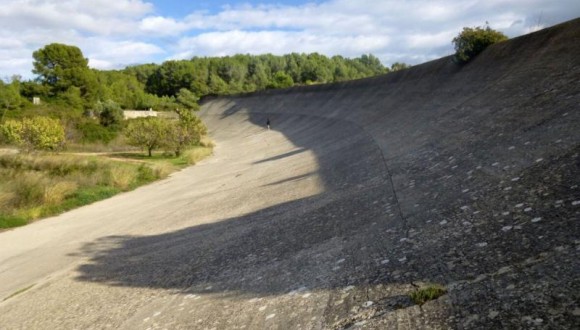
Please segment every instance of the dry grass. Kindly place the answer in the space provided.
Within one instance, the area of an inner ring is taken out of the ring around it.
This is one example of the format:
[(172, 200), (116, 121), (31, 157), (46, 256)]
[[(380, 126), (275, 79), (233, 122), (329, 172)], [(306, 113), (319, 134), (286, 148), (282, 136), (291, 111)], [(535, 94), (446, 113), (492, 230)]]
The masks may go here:
[(44, 189), (43, 202), (45, 204), (57, 204), (62, 202), (65, 198), (70, 196), (78, 189), (78, 185), (76, 182), (68, 181), (58, 181), (51, 184)]
[(212, 153), (212, 147), (204, 146), (187, 150), (182, 157), (177, 158), (160, 155), (153, 157), (146, 157), (132, 153), (107, 155), (49, 154), (0, 154), (0, 228), (8, 228), (23, 225), (32, 220), (56, 214), (109, 197), (119, 192), (130, 190), (138, 186), (166, 177), (171, 173), (186, 166), (194, 164)]
[(213, 149), (210, 147), (196, 147), (185, 151), (183, 158), (184, 157), (186, 160), (187, 164), (193, 165), (200, 161), (201, 160), (211, 155)]
[(110, 169), (110, 183), (111, 185), (120, 189), (125, 190), (130, 187), (132, 183), (136, 180), (137, 174), (134, 168), (128, 166), (120, 165), (114, 167)]

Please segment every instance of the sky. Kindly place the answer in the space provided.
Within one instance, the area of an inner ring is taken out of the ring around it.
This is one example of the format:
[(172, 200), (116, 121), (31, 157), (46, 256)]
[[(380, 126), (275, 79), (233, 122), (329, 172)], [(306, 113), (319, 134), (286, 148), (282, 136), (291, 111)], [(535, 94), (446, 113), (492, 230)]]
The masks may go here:
[(287, 54), (292, 52), (305, 53), (317, 52), (328, 56), (339, 55), (351, 57), (372, 53), (388, 66), (395, 62), (418, 64), (454, 53), (452, 39), (465, 27), (485, 26), (486, 22), (493, 28), (514, 37), (575, 18), (580, 17), (580, 0), (311, 0), (248, 1), (217, 0), (0, 0), (0, 78), (5, 79), (18, 74), (25, 79), (32, 79), (32, 53), (50, 43), (60, 43), (77, 46), (89, 60), (89, 66), (98, 69), (121, 69), (129, 65), (148, 63), (160, 63), (174, 59), (188, 59), (194, 56), (221, 56), (237, 54)]

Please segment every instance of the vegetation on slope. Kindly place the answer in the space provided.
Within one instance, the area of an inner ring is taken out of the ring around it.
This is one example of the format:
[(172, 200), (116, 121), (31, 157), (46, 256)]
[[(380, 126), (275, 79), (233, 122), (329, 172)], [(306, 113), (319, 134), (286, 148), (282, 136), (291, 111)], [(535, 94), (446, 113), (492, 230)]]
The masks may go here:
[(456, 51), (455, 56), (456, 60), (461, 63), (466, 63), (484, 50), (489, 46), (495, 43), (507, 40), (507, 36), (500, 32), (492, 29), (487, 24), (486, 27), (475, 27), (473, 28), (465, 27), (461, 33), (452, 40)]

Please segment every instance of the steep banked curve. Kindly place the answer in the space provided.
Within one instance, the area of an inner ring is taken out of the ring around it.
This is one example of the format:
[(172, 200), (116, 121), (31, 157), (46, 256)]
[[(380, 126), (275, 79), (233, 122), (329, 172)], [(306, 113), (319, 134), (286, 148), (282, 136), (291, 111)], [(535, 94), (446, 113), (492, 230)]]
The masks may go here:
[[(344, 213), (363, 214), (376, 211), (374, 221), (388, 223), (387, 235), (370, 235), (363, 238), (372, 243), (382, 239), (385, 258), (393, 268), (372, 267), (362, 282), (386, 283), (393, 281), (408, 283), (419, 280), (437, 281), (461, 289), (450, 293), (460, 321), (473, 327), (489, 325), (488, 310), (520, 318), (495, 320), (498, 326), (523, 326), (525, 315), (537, 315), (545, 327), (573, 324), (578, 308), (578, 291), (579, 183), (580, 117), (580, 18), (560, 25), (492, 46), (466, 65), (458, 65), (449, 57), (383, 76), (350, 82), (276, 90), (206, 100), (201, 111), (214, 135), (219, 136), (222, 123), (235, 116), (242, 116), (262, 128), (269, 117), (275, 130), (282, 133), (300, 149), (314, 151), (326, 193), (365, 186), (382, 188), (384, 200), (373, 194), (365, 199), (364, 209), (345, 211), (362, 205), (349, 205), (350, 194), (342, 200)], [(353, 221), (349, 216), (343, 216), (336, 221)], [(404, 272), (392, 271), (402, 265)], [(364, 199), (365, 189), (356, 198)]]
[[(473, 328), (574, 328), (580, 313), (579, 249), (580, 175), (580, 20), (576, 20), (490, 47), (467, 65), (458, 65), (449, 57), (383, 76), (335, 84), (301, 87), (205, 100), (200, 111), (217, 145), (215, 157), (156, 184), (2, 235), (0, 258), (0, 292), (3, 296), (37, 282), (32, 289), (0, 303), (0, 328), (112, 328), (231, 329), (339, 329), (357, 326), (374, 329)], [(409, 294), (426, 281), (445, 285), (449, 291), (443, 297), (420, 306), (410, 301)], [(265, 129), (266, 118), (271, 120), (272, 130)]]

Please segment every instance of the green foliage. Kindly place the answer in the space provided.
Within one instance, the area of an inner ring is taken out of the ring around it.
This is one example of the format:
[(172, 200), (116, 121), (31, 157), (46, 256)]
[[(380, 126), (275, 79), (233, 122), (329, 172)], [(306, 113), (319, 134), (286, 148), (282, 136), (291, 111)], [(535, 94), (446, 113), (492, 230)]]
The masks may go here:
[(195, 111), (199, 110), (199, 106), (197, 102), (199, 101), (199, 97), (198, 97), (193, 93), (187, 89), (185, 88), (181, 88), (178, 93), (177, 92), (176, 99), (177, 103), (186, 109)]
[(128, 144), (143, 148), (148, 151), (148, 156), (152, 157), (152, 151), (162, 146), (164, 142), (165, 135), (168, 130), (168, 121), (155, 117), (148, 117), (144, 118), (138, 118), (129, 120), (125, 128), (124, 133), (128, 140)]
[(481, 52), (490, 45), (507, 40), (507, 36), (500, 32), (492, 29), (488, 26), (484, 28), (480, 27), (471, 28), (465, 27), (461, 33), (452, 40), (456, 51), (455, 57), (459, 62), (463, 63), (467, 62)]
[(193, 63), (189, 61), (166, 61), (153, 72), (153, 74), (148, 77), (146, 86), (148, 92), (160, 96), (174, 96), (183, 88), (190, 88), (194, 78), (195, 69)]
[(123, 118), (123, 112), (120, 106), (115, 102), (111, 100), (108, 100), (103, 102), (99, 101), (95, 104), (94, 109), (95, 114), (99, 119), (100, 124), (106, 127), (113, 127), (117, 126), (122, 122)]
[(0, 109), (9, 110), (14, 110), (20, 108), (24, 101), (20, 94), (20, 82), (16, 80), (9, 84), (5, 84), (4, 82), (0, 80)]
[(146, 91), (159, 96), (174, 96), (183, 88), (189, 90), (198, 97), (210, 94), (219, 95), (251, 92), (268, 88), (285, 88), (297, 84), (326, 83), (367, 77), (388, 72), (376, 57), (371, 54), (352, 59), (337, 56), (330, 58), (317, 53), (307, 54), (292, 53), (284, 56), (264, 55), (240, 55), (221, 57), (195, 57), (190, 60), (176, 61), (168, 61), (157, 67), (150, 64), (128, 68), (124, 71), (139, 77), (142, 82), (144, 76), (149, 75), (146, 82)]
[(88, 68), (88, 59), (84, 58), (83, 54), (78, 47), (55, 43), (52, 43), (34, 52), (33, 72), (39, 76), (39, 80), (45, 85), (50, 86), (51, 95), (55, 96), (66, 91), (72, 86), (79, 88), (81, 96), (85, 102), (90, 103), (94, 97), (97, 87), (97, 81), (93, 71)]
[(406, 69), (411, 67), (412, 66), (404, 63), (398, 62), (396, 62), (392, 64), (390, 69), (392, 72)]
[(118, 133), (114, 128), (110, 127), (105, 127), (95, 122), (89, 121), (85, 121), (77, 123), (76, 128), (81, 133), (80, 142), (87, 143), (94, 143), (101, 142), (107, 144), (117, 137)]
[(440, 285), (436, 284), (431, 284), (413, 291), (410, 295), (411, 300), (416, 304), (421, 305), (428, 301), (436, 299), (443, 295), (447, 293), (446, 288)]
[(268, 86), (268, 88), (272, 88), (276, 89), (281, 88), (286, 88), (290, 87), (294, 85), (294, 81), (290, 75), (282, 71), (279, 71), (274, 75), (273, 80)]
[[(110, 142), (122, 125), (122, 109), (141, 110), (174, 111), (178, 109), (199, 110), (198, 101), (202, 95), (222, 95), (251, 92), (268, 88), (287, 88), (296, 84), (301, 85), (341, 81), (366, 77), (388, 72), (376, 57), (370, 54), (352, 59), (336, 56), (329, 58), (318, 53), (306, 54), (294, 53), (282, 56), (266, 55), (240, 55), (221, 57), (195, 57), (190, 60), (168, 61), (161, 64), (146, 64), (128, 67), (123, 70), (100, 71), (88, 68), (88, 61), (77, 46), (51, 43), (33, 52), (33, 71), (38, 77), (33, 81), (21, 82), (17, 76), (11, 83), (0, 82), (0, 124), (8, 119), (16, 119), (42, 115), (58, 118), (67, 123), (67, 137), (75, 143)], [(192, 128), (180, 122), (178, 141), (196, 141), (199, 134), (192, 134)], [(83, 116), (93, 112), (106, 129), (89, 124)], [(40, 97), (42, 102), (39, 106), (30, 103), (33, 97)], [(180, 146), (172, 151), (180, 153)], [(204, 131), (197, 126), (193, 131)], [(176, 146), (175, 141), (165, 144)]]
[(178, 158), (185, 147), (198, 145), (203, 135), (207, 134), (207, 129), (201, 120), (190, 110), (182, 109), (178, 109), (177, 112), (179, 116), (179, 121), (168, 121), (162, 145), (168, 149), (174, 152)]
[(62, 147), (65, 141), (65, 131), (60, 121), (46, 117), (35, 117), (31, 118), (25, 118), (19, 121), (15, 120), (8, 120), (0, 126), (0, 134), (6, 142), (16, 145), (22, 148), (26, 151), (39, 150), (56, 150)]
[(84, 101), (81, 95), (81, 89), (75, 86), (70, 86), (67, 90), (57, 95), (57, 99), (65, 106), (67, 106), (72, 110), (77, 113), (82, 113), (84, 106)]

